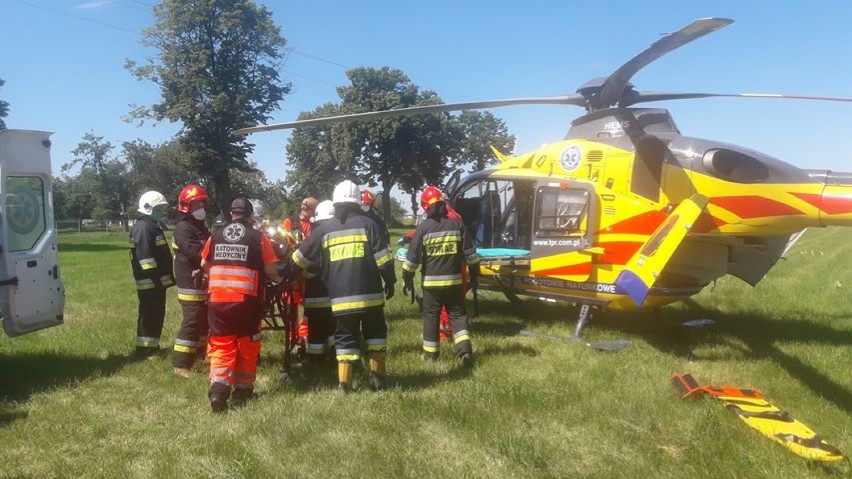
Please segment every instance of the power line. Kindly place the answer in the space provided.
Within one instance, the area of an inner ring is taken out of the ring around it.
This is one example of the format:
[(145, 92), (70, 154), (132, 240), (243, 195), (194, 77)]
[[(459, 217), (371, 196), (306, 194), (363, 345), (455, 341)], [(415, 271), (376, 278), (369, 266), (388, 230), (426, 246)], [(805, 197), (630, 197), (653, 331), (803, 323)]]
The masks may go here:
[(111, 0), (114, 4), (139, 11), (146, 12), (151, 12), (151, 11), (153, 7), (149, 6), (146, 7), (148, 8), (142, 8), (136, 5), (127, 4), (122, 2), (118, 0)]
[(109, 28), (137, 35), (140, 33), (137, 31), (114, 25), (74, 14), (60, 10), (36, 4), (23, 0), (14, 0), (18, 3), (41, 9), (62, 15), (78, 19)]
[(351, 67), (346, 65), (329, 60), (316, 56), (305, 53), (295, 49), (290, 49), (291, 53), (305, 57), (322, 62), (335, 66), (337, 66), (346, 69), (351, 69)]

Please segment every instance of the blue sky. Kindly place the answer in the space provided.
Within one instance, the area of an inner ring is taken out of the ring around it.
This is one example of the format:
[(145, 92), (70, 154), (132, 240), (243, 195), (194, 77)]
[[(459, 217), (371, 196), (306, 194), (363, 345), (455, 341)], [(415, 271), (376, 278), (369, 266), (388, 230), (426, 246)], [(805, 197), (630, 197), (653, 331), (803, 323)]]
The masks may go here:
[[(591, 78), (605, 76), (656, 40), (659, 34), (676, 30), (698, 18), (712, 16), (733, 18), (735, 23), (661, 58), (637, 74), (632, 81), (641, 90), (735, 93), (744, 92), (781, 93), (852, 97), (852, 2), (837, 0), (814, 2), (782, 1), (611, 1), (601, 3), (570, 1), (465, 2), (456, 0), (407, 1), (269, 1), (265, 2), (288, 41), (289, 56), (280, 74), (294, 85), (294, 92), (285, 98), (272, 122), (294, 120), (299, 113), (337, 99), (335, 87), (346, 84), (345, 69), (360, 66), (400, 68), (421, 88), (436, 90), (445, 102), (567, 94)], [(138, 82), (123, 67), (125, 58), (141, 61), (154, 53), (141, 47), (139, 31), (153, 23), (150, 0), (0, 0), (0, 77), (7, 82), (0, 90), (0, 98), (10, 103), (7, 127), (52, 131), (54, 172), (71, 159), (70, 153), (89, 130), (115, 144), (139, 138), (155, 143), (167, 140), (179, 129), (173, 124), (138, 126), (121, 121), (131, 104), (150, 104), (159, 100), (159, 90), (151, 83)], [(852, 171), (847, 139), (852, 133), (852, 103), (840, 103), (745, 99), (705, 99), (653, 104), (670, 109), (683, 134), (733, 143), (759, 150), (801, 167)], [(523, 106), (492, 110), (518, 138), (517, 154), (561, 139), (581, 108), (562, 106)], [(288, 131), (253, 134), (254, 160), (271, 180), (286, 177), (285, 148)]]

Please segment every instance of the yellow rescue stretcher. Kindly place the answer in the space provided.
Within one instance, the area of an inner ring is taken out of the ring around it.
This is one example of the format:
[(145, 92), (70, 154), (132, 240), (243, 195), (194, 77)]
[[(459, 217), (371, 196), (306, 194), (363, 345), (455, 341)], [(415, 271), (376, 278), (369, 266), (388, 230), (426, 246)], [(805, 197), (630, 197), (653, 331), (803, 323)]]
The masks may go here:
[(700, 386), (690, 373), (672, 375), (671, 381), (683, 398), (707, 394), (721, 400), (727, 409), (734, 413), (745, 423), (765, 436), (781, 444), (796, 454), (811, 460), (826, 462), (836, 462), (846, 459), (840, 451), (826, 442), (806, 425), (793, 418), (789, 412), (781, 410), (765, 400), (759, 392), (753, 389), (743, 389), (727, 386)]

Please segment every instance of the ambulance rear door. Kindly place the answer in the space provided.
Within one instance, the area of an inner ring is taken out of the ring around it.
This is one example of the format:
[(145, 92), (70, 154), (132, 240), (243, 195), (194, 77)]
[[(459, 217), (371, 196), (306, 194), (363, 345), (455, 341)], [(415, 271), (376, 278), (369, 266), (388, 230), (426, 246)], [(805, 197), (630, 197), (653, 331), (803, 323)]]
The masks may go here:
[(60, 277), (55, 223), (53, 211), (49, 132), (14, 130), (0, 130), (0, 310), (6, 335), (16, 336), (63, 323), (64, 289)]

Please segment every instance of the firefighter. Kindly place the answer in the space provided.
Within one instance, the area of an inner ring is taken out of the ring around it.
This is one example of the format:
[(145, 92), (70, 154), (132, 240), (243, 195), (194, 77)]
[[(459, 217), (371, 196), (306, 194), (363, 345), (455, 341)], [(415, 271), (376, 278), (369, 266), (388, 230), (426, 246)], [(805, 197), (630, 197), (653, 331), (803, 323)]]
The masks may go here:
[(166, 198), (158, 191), (147, 191), (140, 197), (137, 210), (140, 215), (130, 232), (130, 253), (132, 270), (136, 285), (139, 302), (135, 356), (138, 358), (149, 357), (159, 352), (159, 343), (164, 323), (166, 292), (167, 288), (174, 285), (172, 258), (160, 222), (164, 219), (168, 206)]
[(375, 194), (370, 190), (366, 188), (361, 193), (361, 209), (378, 224), (384, 235), (386, 241), (390, 246), (390, 233), (384, 220), (378, 212), (374, 205), (375, 201)]
[(313, 227), (313, 219), (318, 202), (316, 198), (309, 196), (302, 200), (298, 217), (298, 236), (299, 243), (309, 236)]
[(335, 344), (338, 367), (339, 389), (344, 392), (352, 390), (354, 365), (361, 360), (359, 330), (367, 344), (371, 382), (375, 390), (383, 389), (385, 382), (385, 361), (387, 330), (383, 309), (385, 300), (394, 296), (395, 275), (393, 257), (380, 227), (360, 209), (360, 190), (352, 181), (346, 180), (336, 186), (333, 193), (335, 216), (319, 224), (293, 255), (294, 263), (303, 269), (321, 268), (322, 279), (328, 290), (333, 315), (336, 321)]
[(201, 268), (201, 252), (210, 234), (204, 222), (208, 197), (205, 190), (200, 186), (192, 184), (183, 188), (178, 197), (178, 208), (179, 218), (174, 228), (172, 247), (174, 255), (174, 264), (178, 301), (182, 309), (183, 319), (174, 344), (172, 358), (173, 371), (179, 376), (188, 377), (191, 373), (190, 369), (196, 359), (204, 353), (207, 341), (207, 293), (206, 276)]
[(423, 300), (422, 316), (424, 321), (423, 338), (424, 359), (437, 360), (439, 351), (439, 316), (441, 307), (445, 306), (450, 316), (455, 350), (466, 366), (473, 365), (473, 354), (470, 337), (468, 316), (465, 310), (463, 283), (461, 270), (462, 260), (466, 260), (470, 274), (471, 288), (475, 289), (478, 283), (479, 271), (479, 258), (472, 240), (460, 219), (449, 216), (447, 206), (439, 189), (430, 185), (421, 194), (421, 206), (426, 213), (426, 218), (417, 226), (403, 265), (404, 293), (413, 289), (414, 272), (422, 265), (422, 278)]
[(201, 254), (203, 269), (209, 274), (209, 287), (208, 319), (209, 331), (207, 353), (210, 360), (210, 385), (208, 396), (213, 412), (225, 412), (228, 408), (228, 399), (233, 395), (234, 404), (242, 404), (252, 397), (258, 356), (260, 351), (260, 329), (263, 312), (263, 298), (264, 277), (276, 282), (281, 281), (277, 271), (277, 259), (268, 238), (263, 233), (252, 228), (253, 206), (248, 199), (240, 197), (232, 201), (230, 208), (231, 221), (222, 229), (214, 232), (207, 242)]
[[(312, 268), (305, 272), (305, 292), (303, 301), (304, 315), (307, 325), (307, 358), (310, 363), (319, 364), (323, 359), (328, 349), (334, 345), (335, 320), (332, 314), (331, 303), (328, 292), (318, 269)], [(335, 216), (333, 202), (328, 199), (317, 204), (313, 218), (313, 227), (315, 228), (323, 222)]]

